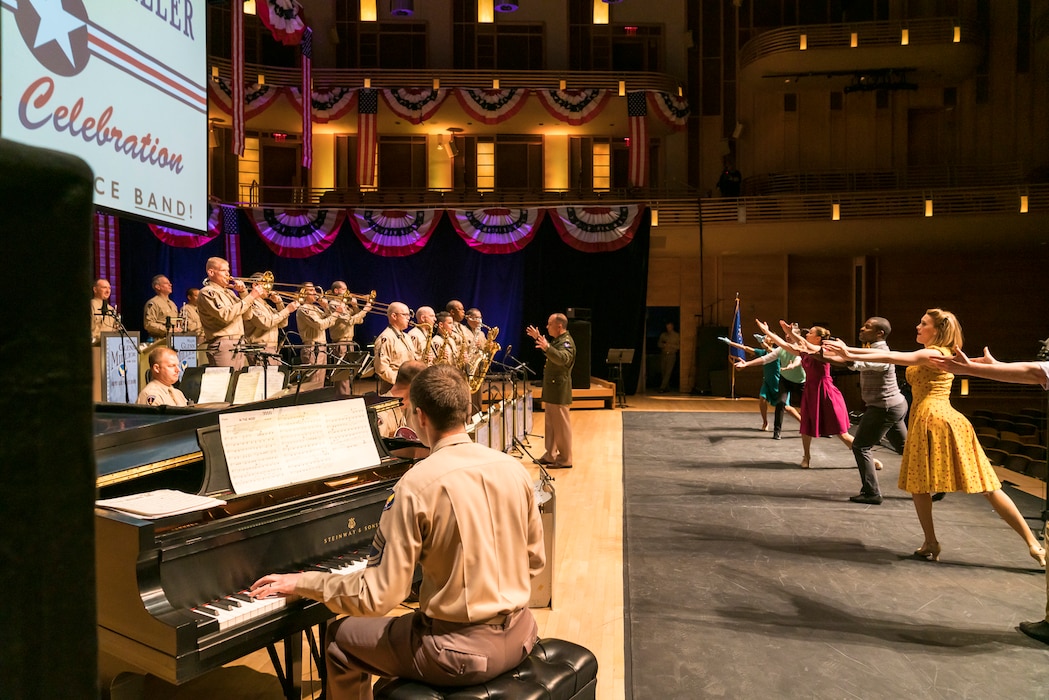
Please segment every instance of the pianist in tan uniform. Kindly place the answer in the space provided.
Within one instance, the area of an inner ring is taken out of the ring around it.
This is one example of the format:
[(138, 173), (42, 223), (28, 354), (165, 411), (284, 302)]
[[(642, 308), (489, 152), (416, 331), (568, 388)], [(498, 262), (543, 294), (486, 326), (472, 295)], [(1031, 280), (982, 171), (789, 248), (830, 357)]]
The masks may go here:
[[(471, 409), (469, 387), (459, 371), (446, 365), (424, 369), (412, 382), (410, 392), (412, 422), (432, 453), (401, 477), (383, 510), (366, 568), (346, 575), (317, 572), (266, 575), (252, 585), (252, 595), (293, 594), (324, 602), (331, 610), (349, 615), (329, 624), (326, 642), (327, 696), (333, 700), (370, 697), (370, 674), (411, 678), (442, 686), (460, 686), (485, 682), (519, 664), (530, 652), (537, 638), (537, 625), (528, 607), (532, 580), (545, 566), (543, 531), (530, 475), (516, 459), (471, 441), (464, 428)], [(423, 568), (418, 611), (398, 617), (383, 617), (408, 597), (417, 563)]]
[(388, 307), (387, 313), (389, 325), (376, 339), (374, 344), (375, 362), (375, 372), (379, 379), (379, 394), (388, 392), (396, 380), (397, 371), (401, 364), (409, 360), (419, 359), (415, 347), (406, 332), (410, 319), (410, 309), (402, 302), (392, 302)]
[(197, 306), (207, 346), (206, 352), (210, 365), (229, 367), (240, 371), (246, 364), (245, 354), (236, 350), (244, 335), (243, 318), (251, 314), (253, 302), (264, 295), (263, 287), (254, 284), (249, 292), (243, 282), (231, 279), (229, 262), (221, 258), (213, 257), (208, 259), (206, 266), (208, 281), (201, 290)]
[(151, 381), (143, 388), (138, 397), (136, 403), (154, 406), (187, 406), (188, 402), (183, 392), (173, 386), (178, 380), (181, 368), (177, 352), (167, 347), (158, 347), (151, 352), (148, 359), (151, 370)]
[(143, 317), (143, 328), (150, 337), (155, 340), (165, 340), (169, 331), (175, 331), (180, 317), (177, 306), (170, 298), (172, 290), (172, 282), (164, 275), (155, 275), (152, 281), (152, 287), (155, 292), (155, 296), (145, 303)]

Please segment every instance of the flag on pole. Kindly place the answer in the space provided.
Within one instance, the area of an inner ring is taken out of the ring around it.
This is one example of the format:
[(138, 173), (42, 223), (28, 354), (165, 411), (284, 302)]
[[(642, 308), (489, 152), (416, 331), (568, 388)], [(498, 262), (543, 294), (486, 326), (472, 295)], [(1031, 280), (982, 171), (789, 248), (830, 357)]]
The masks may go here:
[[(735, 300), (735, 308), (731, 332), (731, 341), (743, 345), (743, 340), (741, 327), (740, 304), (738, 293)], [(730, 346), (730, 357), (734, 357), (740, 359), (744, 359), (744, 350)]]
[(377, 151), (377, 122), (378, 90), (369, 88), (361, 88), (358, 97), (358, 150), (357, 169), (358, 185), (364, 187), (375, 187), (375, 170)]
[(630, 135), (628, 181), (630, 187), (646, 187), (648, 183), (648, 173), (649, 167), (648, 160), (649, 142), (647, 120), (647, 94), (644, 90), (627, 93), (628, 122)]
[(303, 139), (302, 166), (309, 168), (312, 163), (312, 30), (307, 26), (303, 31), (300, 47), (301, 57), (302, 87), (302, 121)]
[(231, 7), (232, 29), (231, 33), (232, 39), (231, 58), (232, 73), (231, 82), (232, 93), (231, 97), (233, 113), (232, 115), (233, 127), (232, 152), (239, 157), (243, 157), (245, 144), (244, 125), (244, 45), (243, 37), (244, 29), (243, 11), (238, 3), (233, 3)]

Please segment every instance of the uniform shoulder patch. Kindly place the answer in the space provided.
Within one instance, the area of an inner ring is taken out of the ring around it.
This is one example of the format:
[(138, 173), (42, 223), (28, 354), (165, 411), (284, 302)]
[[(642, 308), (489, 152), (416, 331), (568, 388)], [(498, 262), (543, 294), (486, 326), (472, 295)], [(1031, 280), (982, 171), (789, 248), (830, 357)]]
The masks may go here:
[(157, 397), (154, 395), (149, 395), (146, 397), (146, 401), (148, 405), (155, 405), (159, 402), (158, 401)]
[(395, 494), (391, 493), (384, 505), (383, 511), (389, 510), (391, 508), (395, 498)]

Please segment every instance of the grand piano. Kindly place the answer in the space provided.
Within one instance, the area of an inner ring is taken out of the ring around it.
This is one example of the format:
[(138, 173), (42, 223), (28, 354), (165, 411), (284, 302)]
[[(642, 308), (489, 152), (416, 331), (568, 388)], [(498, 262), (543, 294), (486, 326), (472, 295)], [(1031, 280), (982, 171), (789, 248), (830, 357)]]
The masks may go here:
[[(295, 396), (215, 410), (142, 407), (119, 404), (98, 404), (95, 415), (95, 448), (100, 499), (168, 488), (223, 498), (227, 505), (193, 513), (147, 520), (104, 508), (95, 508), (100, 679), (104, 689), (119, 672), (149, 673), (177, 685), (257, 650), (268, 647), (287, 698), (300, 696), (302, 633), (333, 617), (321, 603), (303, 600), (250, 602), (242, 591), (265, 573), (308, 569), (345, 570), (363, 566), (381, 511), (394, 483), (411, 465), (411, 459), (396, 457), (377, 431), (377, 413), (397, 405), (380, 399), (368, 406), (369, 421), (380, 459), (376, 465), (357, 466), (344, 475), (241, 496), (233, 495), (217, 429), (221, 413), (291, 404)], [(335, 395), (323, 390), (301, 394), (297, 403), (332, 400)], [(272, 645), (285, 640), (283, 669)]]

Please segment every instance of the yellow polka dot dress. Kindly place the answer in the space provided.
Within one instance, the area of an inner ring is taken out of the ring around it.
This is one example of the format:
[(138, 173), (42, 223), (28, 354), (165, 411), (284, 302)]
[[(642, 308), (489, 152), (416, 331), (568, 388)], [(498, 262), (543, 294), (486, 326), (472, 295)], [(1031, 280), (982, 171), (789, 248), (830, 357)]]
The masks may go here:
[[(968, 420), (950, 405), (950, 389), (955, 375), (924, 366), (910, 366), (906, 372), (907, 381), (912, 385), (913, 401), (911, 407), (907, 438), (902, 458), (898, 484), (899, 488), (911, 493), (953, 492), (982, 493), (1000, 489), (1001, 485)], [(932, 347), (944, 355), (952, 354), (946, 347)]]

